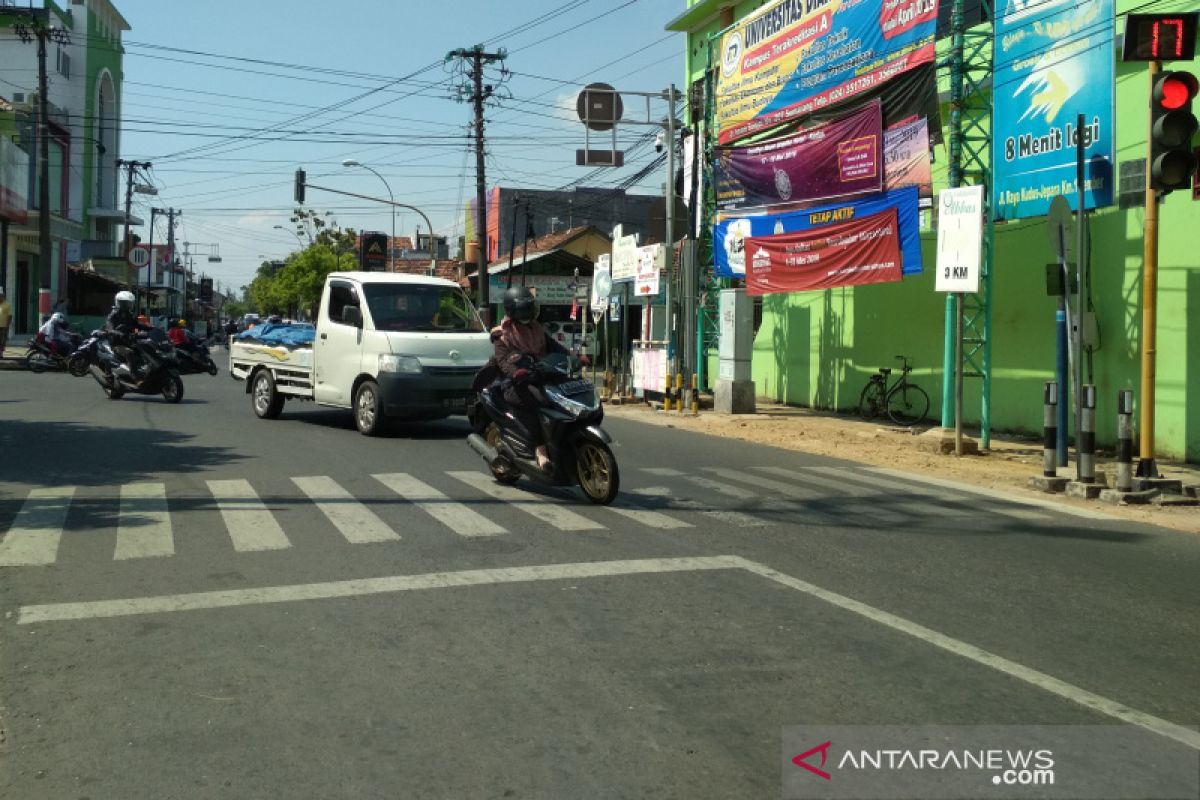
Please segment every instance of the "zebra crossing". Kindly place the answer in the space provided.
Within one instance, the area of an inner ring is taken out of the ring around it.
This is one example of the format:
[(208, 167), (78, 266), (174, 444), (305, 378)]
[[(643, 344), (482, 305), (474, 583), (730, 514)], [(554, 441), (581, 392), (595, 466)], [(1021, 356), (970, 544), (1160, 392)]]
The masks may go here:
[[(316, 474), (288, 478), (303, 497), (285, 499), (261, 495), (251, 479), (231, 478), (204, 480), (205, 497), (188, 501), (188, 511), (218, 512), (204, 527), (236, 554), (286, 550), (295, 545), (278, 516), (280, 503), (310, 507), (335, 541), (352, 545), (402, 543), (407, 530), (433, 529), (465, 538), (504, 536), (540, 527), (565, 533), (632, 530), (683, 531), (695, 528), (756, 531), (809, 520), (823, 508), (830, 524), (846, 524), (831, 515), (846, 512), (874, 515), (866, 523), (883, 523), (901, 513), (915, 520), (970, 518), (982, 509), (1025, 522), (1049, 521), (1051, 511), (970, 497), (947, 497), (946, 491), (853, 468), (756, 466), (746, 470), (704, 465), (690, 471), (668, 467), (647, 467), (635, 471), (612, 506), (591, 506), (564, 492), (540, 491), (525, 482), (515, 486), (501, 485), (481, 470), (449, 471), (420, 477), (404, 472), (371, 474), (374, 498), (361, 498), (333, 477)], [(68, 525), (71, 509), (81, 496), (79, 486), (31, 488), (5, 531), (0, 518), (0, 567), (32, 567), (56, 564), (66, 540), (86, 527)], [(172, 504), (167, 483), (146, 481), (109, 488), (119, 506), (112, 560), (139, 561), (169, 558), (176, 554)], [(381, 492), (405, 502), (404, 527), (388, 521), (373, 506)], [(658, 485), (636, 485), (639, 479), (658, 481)]]

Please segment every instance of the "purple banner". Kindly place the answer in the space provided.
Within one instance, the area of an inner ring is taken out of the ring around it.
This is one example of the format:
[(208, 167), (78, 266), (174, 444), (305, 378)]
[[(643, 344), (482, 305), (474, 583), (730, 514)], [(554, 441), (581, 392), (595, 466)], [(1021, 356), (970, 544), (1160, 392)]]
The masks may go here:
[(883, 136), (881, 103), (876, 99), (845, 116), (784, 137), (747, 146), (718, 148), (716, 170), (717, 207), (723, 210), (821, 200), (883, 191), (884, 184)]

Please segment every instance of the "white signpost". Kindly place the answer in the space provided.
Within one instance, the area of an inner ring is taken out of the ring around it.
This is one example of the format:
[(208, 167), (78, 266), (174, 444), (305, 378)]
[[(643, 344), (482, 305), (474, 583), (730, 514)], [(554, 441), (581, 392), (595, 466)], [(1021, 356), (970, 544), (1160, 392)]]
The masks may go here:
[(611, 264), (611, 257), (607, 254), (601, 254), (597, 258), (594, 268), (590, 309), (598, 318), (607, 310), (612, 287)]
[(980, 280), (983, 221), (983, 186), (964, 186), (944, 189), (939, 194), (939, 208), (935, 290), (945, 292), (978, 293)]
[(614, 230), (614, 236), (612, 246), (611, 275), (613, 283), (634, 281), (637, 275), (638, 255), (637, 237), (632, 235), (628, 236), (621, 235), (619, 228)]
[(637, 270), (635, 284), (635, 295), (639, 297), (653, 297), (658, 295), (660, 290), (660, 277), (661, 271), (665, 266), (665, 248), (661, 243), (637, 248)]

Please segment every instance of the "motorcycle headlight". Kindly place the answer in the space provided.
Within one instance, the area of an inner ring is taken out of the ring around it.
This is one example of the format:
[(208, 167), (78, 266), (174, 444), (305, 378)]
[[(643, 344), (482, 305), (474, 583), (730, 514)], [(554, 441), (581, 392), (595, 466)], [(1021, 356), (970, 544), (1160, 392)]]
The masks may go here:
[(414, 356), (387, 354), (380, 354), (378, 362), (379, 373), (417, 374), (422, 372), (422, 366), (420, 360)]
[(548, 398), (559, 404), (565, 409), (576, 416), (589, 412), (595, 411), (599, 406), (596, 393), (594, 389), (589, 395), (577, 395), (573, 398), (556, 389), (553, 385), (547, 385), (542, 388)]

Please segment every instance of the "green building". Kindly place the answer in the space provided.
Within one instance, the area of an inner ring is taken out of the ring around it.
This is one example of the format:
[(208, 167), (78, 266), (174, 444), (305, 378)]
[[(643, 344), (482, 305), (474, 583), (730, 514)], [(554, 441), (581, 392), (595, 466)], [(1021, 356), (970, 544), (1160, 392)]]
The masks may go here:
[[(901, 353), (912, 357), (916, 366), (911, 378), (926, 389), (932, 400), (931, 419), (941, 417), (945, 296), (933, 290), (936, 235), (929, 212), (922, 215), (923, 274), (892, 283), (764, 296), (755, 339), (752, 372), (759, 398), (826, 409), (853, 410), (868, 376)], [(993, 431), (1035, 432), (1041, 430), (1043, 383), (1054, 378), (1056, 299), (1047, 295), (1046, 264), (1054, 261), (1045, 217), (996, 224), (994, 238), (990, 418)], [(1160, 205), (1155, 451), (1158, 456), (1200, 462), (1200, 195), (1184, 190), (1168, 194)], [(1116, 402), (1119, 389), (1132, 389), (1139, 404), (1144, 209), (1138, 204), (1122, 209), (1115, 204), (1090, 214), (1092, 297), (1098, 333), (1090, 363), (1097, 392), (1097, 442), (1103, 446), (1116, 440)], [(1121, 64), (1119, 40), (1115, 48), (1115, 169), (1129, 162), (1145, 162), (1149, 111), (1149, 81), (1146, 64)], [(709, 60), (709, 38), (768, 3), (696, 0), (666, 28), (687, 33), (686, 69), (689, 87), (703, 80)], [(965, 381), (964, 424), (978, 427), (981, 415), (981, 380)], [(947, 148), (940, 144), (934, 148), (934, 192), (946, 186)], [(939, 71), (943, 125), (949, 121), (945, 69)], [(1192, 10), (1195, 4), (1163, 0), (1152, 11)], [(1124, 30), (1123, 16), (1135, 3), (1116, 0), (1118, 38)], [(1174, 62), (1165, 69), (1198, 71), (1195, 63)], [(944, 56), (949, 41), (938, 40), (938, 61)]]

